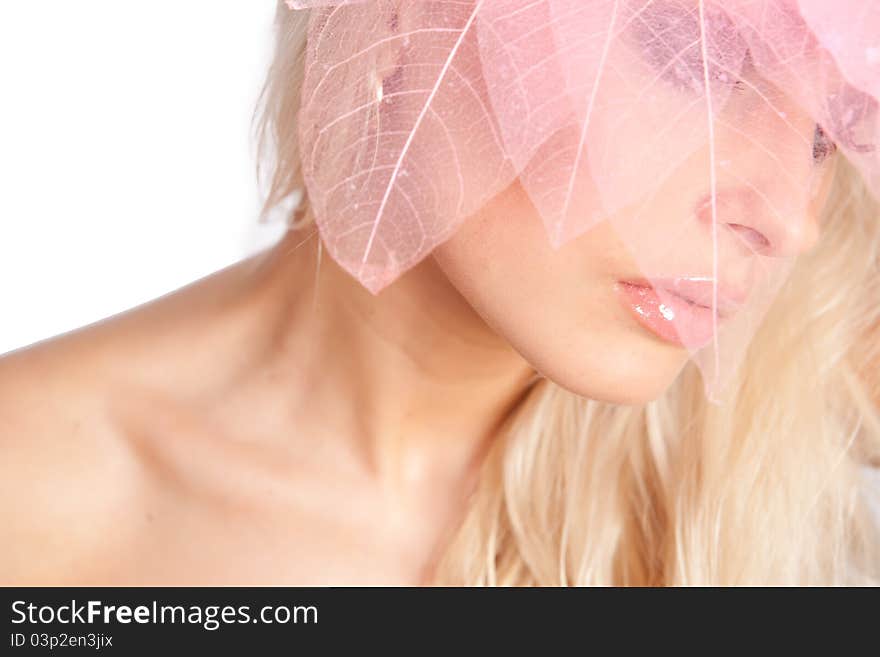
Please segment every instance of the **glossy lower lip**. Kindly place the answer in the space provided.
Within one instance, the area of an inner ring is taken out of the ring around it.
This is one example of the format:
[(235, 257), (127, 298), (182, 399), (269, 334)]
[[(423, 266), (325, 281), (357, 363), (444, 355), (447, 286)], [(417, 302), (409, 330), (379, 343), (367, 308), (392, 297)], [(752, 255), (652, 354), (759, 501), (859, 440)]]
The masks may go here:
[(667, 342), (692, 349), (698, 349), (711, 342), (715, 331), (723, 320), (709, 307), (695, 303), (669, 290), (664, 290), (663, 298), (651, 285), (629, 282), (618, 282), (616, 288), (623, 302), (631, 311), (640, 324)]

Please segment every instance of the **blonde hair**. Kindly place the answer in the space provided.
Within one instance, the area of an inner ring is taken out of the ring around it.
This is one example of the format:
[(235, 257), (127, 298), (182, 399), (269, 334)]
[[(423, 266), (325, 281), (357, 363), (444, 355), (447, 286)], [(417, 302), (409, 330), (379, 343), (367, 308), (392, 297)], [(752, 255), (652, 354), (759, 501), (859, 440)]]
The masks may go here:
[[(822, 247), (803, 257), (752, 343), (744, 363), (721, 405), (707, 403), (698, 371), (690, 365), (662, 398), (636, 408), (583, 399), (546, 380), (537, 382), (511, 416), (485, 460), (479, 484), (462, 523), (437, 566), (434, 577), (437, 584), (488, 585), (626, 585), (877, 584), (880, 579), (880, 538), (866, 498), (865, 465), (880, 465), (880, 383), (877, 379), (880, 349), (880, 210), (846, 160), (840, 162), (826, 213)], [(258, 107), (259, 149), (271, 173), (263, 216), (303, 188), (298, 154), (296, 118), (302, 79), (307, 12), (289, 12), (281, 3), (278, 10), (276, 51)], [(305, 198), (294, 215), (304, 217)]]

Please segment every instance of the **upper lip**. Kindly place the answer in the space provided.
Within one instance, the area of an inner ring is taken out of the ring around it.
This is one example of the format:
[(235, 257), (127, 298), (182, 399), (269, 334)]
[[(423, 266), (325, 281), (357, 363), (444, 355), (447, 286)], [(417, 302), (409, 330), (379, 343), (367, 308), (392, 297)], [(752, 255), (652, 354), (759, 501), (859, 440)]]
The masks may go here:
[(744, 289), (725, 283), (720, 282), (716, 284), (711, 277), (688, 276), (688, 277), (637, 279), (625, 281), (633, 285), (645, 287), (651, 287), (661, 293), (665, 292), (679, 297), (695, 305), (702, 306), (708, 308), (716, 307), (719, 315), (726, 316), (735, 312), (744, 304), (748, 297), (748, 292)]

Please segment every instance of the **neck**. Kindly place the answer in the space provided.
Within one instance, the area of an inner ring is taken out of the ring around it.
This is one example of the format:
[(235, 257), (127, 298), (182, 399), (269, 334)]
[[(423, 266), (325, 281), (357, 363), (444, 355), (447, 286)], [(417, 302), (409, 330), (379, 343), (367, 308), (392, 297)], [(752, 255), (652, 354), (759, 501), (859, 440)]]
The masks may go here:
[(430, 257), (375, 297), (320, 250), (314, 225), (289, 233), (277, 245), (254, 260), (245, 291), (249, 311), (264, 337), (262, 358), (272, 363), (273, 384), (293, 393), (299, 418), (312, 417), (332, 439), (346, 441), (362, 464), (385, 483), (395, 487), (438, 477), (446, 479), (475, 468), (499, 427), (534, 380), (535, 372), (500, 336), (493, 332), (454, 288)]

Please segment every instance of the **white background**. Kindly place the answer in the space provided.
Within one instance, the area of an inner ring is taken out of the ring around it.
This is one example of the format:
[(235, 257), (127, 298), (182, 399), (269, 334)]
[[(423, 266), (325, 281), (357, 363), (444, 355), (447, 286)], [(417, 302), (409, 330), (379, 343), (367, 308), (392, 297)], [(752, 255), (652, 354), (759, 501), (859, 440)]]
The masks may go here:
[(238, 260), (280, 234), (277, 228), (262, 228), (256, 223), (259, 206), (250, 120), (270, 58), (275, 0), (2, 0), (0, 7), (0, 353), (98, 320), (171, 291)]

